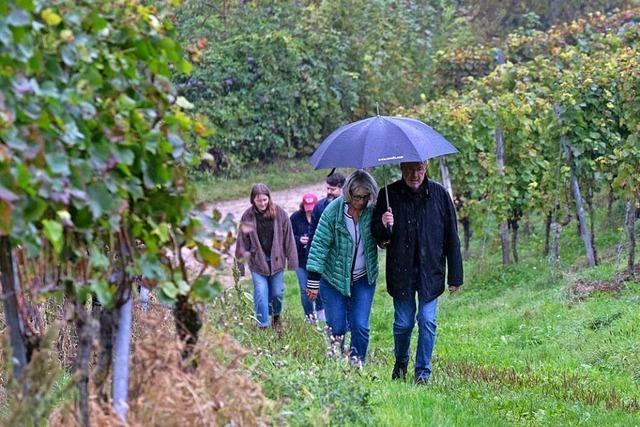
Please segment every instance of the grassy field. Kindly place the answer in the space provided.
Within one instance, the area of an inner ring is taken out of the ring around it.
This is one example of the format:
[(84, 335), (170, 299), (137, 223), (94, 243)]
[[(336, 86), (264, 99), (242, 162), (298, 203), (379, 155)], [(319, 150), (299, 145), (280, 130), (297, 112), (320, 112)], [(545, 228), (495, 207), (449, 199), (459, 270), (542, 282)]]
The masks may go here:
[[(380, 278), (372, 312), (369, 363), (361, 370), (353, 369), (345, 361), (326, 358), (326, 343), (322, 328), (304, 324), (296, 278), (291, 272), (286, 275), (285, 332), (278, 338), (273, 331), (259, 331), (253, 326), (250, 283), (244, 280), (241, 288), (232, 289), (212, 307), (211, 320), (220, 328), (230, 332), (253, 353), (248, 360), (253, 377), (263, 385), (265, 393), (272, 401), (268, 415), (277, 424), (304, 425), (503, 426), (636, 426), (640, 424), (640, 287), (636, 280), (615, 286), (616, 245), (621, 236), (619, 231), (600, 232), (598, 239), (603, 259), (601, 265), (592, 269), (583, 268), (582, 246), (572, 226), (563, 231), (560, 266), (549, 265), (541, 256), (541, 236), (534, 234), (526, 238), (520, 249), (521, 263), (501, 267), (497, 240), (488, 239), (485, 257), (478, 257), (465, 264), (465, 286), (457, 295), (445, 295), (439, 299), (437, 342), (430, 385), (418, 387), (411, 382), (391, 382), (393, 342), (391, 332), (393, 313), (392, 303), (384, 288), (384, 276)], [(614, 292), (589, 293), (589, 284), (606, 282)]]
[[(209, 325), (202, 341), (219, 342), (212, 339), (229, 332), (249, 353), (244, 362), (249, 375), (261, 386), (269, 401), (263, 414), (266, 422), (276, 425), (311, 426), (337, 425), (414, 426), (640, 426), (640, 281), (622, 281), (619, 269), (625, 265), (625, 251), (619, 256), (616, 249), (625, 234), (613, 224), (622, 214), (620, 206), (609, 219), (601, 212), (602, 224), (596, 233), (601, 265), (586, 269), (583, 248), (573, 223), (562, 231), (560, 265), (551, 265), (540, 255), (543, 243), (539, 225), (530, 236), (522, 235), (520, 263), (502, 267), (497, 236), (483, 234), (482, 229), (495, 229), (495, 224), (478, 224), (472, 247), (472, 259), (465, 263), (465, 285), (459, 293), (440, 297), (438, 311), (438, 332), (431, 383), (416, 387), (411, 380), (401, 383), (390, 379), (393, 362), (393, 304), (384, 287), (384, 268), (378, 283), (371, 320), (371, 338), (367, 365), (362, 369), (352, 368), (346, 360), (327, 358), (327, 343), (322, 325), (308, 325), (304, 321), (295, 274), (287, 272), (283, 334), (279, 336), (272, 330), (259, 331), (254, 325), (250, 280), (243, 279), (239, 286), (225, 290), (209, 307)], [(6, 402), (5, 390), (0, 387), (0, 419), (18, 410), (43, 411), (72, 400), (75, 392), (64, 387), (72, 376), (66, 371), (53, 378), (53, 387), (17, 409)], [(381, 266), (385, 264), (384, 252), (379, 253)], [(417, 336), (414, 331), (412, 359)]]
[(215, 176), (205, 173), (196, 173), (189, 179), (195, 190), (195, 202), (208, 202), (230, 200), (246, 197), (252, 185), (259, 182), (267, 184), (272, 191), (284, 189), (307, 184), (311, 184), (324, 181), (329, 170), (314, 170), (305, 158), (283, 162), (270, 163), (261, 167), (257, 166), (249, 168), (237, 177)]

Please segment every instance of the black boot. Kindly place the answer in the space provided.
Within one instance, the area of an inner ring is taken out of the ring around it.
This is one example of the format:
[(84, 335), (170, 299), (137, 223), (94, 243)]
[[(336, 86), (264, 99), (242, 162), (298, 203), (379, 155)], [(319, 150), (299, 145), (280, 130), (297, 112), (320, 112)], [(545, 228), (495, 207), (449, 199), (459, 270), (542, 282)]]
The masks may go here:
[(396, 360), (392, 373), (392, 380), (405, 380), (407, 373), (407, 363), (401, 363), (397, 361)]

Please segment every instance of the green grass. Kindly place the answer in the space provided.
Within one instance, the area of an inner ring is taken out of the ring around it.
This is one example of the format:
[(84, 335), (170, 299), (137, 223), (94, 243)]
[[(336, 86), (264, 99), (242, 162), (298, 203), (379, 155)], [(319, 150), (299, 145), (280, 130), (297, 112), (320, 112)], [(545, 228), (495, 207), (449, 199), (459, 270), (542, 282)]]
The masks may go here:
[(478, 257), (465, 264), (465, 286), (459, 294), (441, 296), (438, 309), (438, 332), (431, 383), (426, 388), (389, 380), (393, 364), (392, 303), (385, 289), (383, 276), (379, 279), (371, 320), (371, 336), (368, 363), (363, 370), (352, 369), (346, 362), (327, 359), (323, 330), (304, 323), (295, 274), (286, 273), (285, 332), (279, 339), (272, 330), (258, 331), (251, 321), (250, 282), (244, 281), (242, 298), (233, 290), (213, 306), (212, 315), (217, 324), (237, 337), (252, 353), (248, 361), (253, 377), (263, 385), (264, 393), (274, 402), (268, 415), (278, 424), (300, 425), (507, 426), (639, 426), (640, 419), (640, 283), (630, 281), (619, 294), (594, 294), (582, 299), (571, 298), (570, 288), (574, 280), (611, 280), (615, 272), (615, 247), (620, 237), (618, 230), (602, 230), (597, 237), (604, 259), (602, 265), (592, 269), (583, 268), (582, 246), (574, 227), (567, 227), (562, 234), (560, 267), (550, 265), (541, 257), (542, 236), (534, 234), (523, 240), (520, 250), (521, 263), (502, 267), (497, 242), (491, 238), (484, 258)]
[(195, 190), (195, 199), (196, 203), (230, 200), (247, 197), (252, 185), (259, 182), (267, 184), (272, 191), (280, 190), (302, 185), (322, 182), (326, 177), (328, 170), (314, 170), (306, 159), (298, 159), (248, 167), (239, 177), (218, 177), (205, 173), (194, 173), (190, 180)]

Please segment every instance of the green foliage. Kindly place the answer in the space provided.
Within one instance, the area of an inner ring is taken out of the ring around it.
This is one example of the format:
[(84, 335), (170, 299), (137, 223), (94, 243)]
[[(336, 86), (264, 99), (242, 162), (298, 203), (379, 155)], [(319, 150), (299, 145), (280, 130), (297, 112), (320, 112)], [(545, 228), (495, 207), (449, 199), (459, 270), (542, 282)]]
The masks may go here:
[[(279, 337), (271, 330), (261, 331), (254, 327), (250, 282), (230, 291), (211, 308), (212, 322), (232, 334), (252, 351), (250, 363), (252, 373), (274, 405), (269, 415), (276, 422), (298, 425), (370, 424), (381, 425), (426, 425), (463, 426), (492, 424), (501, 425), (562, 426), (566, 425), (607, 426), (634, 424), (638, 416), (638, 381), (640, 377), (637, 336), (639, 313), (635, 308), (640, 298), (638, 282), (628, 282), (620, 293), (588, 294), (577, 300), (571, 297), (577, 282), (593, 280), (611, 282), (617, 277), (615, 271), (604, 266), (582, 271), (578, 278), (572, 273), (580, 264), (580, 241), (571, 228), (561, 235), (561, 269), (538, 258), (542, 235), (535, 233), (522, 249), (524, 261), (518, 265), (499, 266), (498, 242), (490, 242), (486, 257), (479, 257), (465, 264), (465, 285), (459, 293), (440, 297), (438, 307), (438, 333), (432, 380), (426, 388), (389, 380), (393, 364), (393, 304), (384, 287), (384, 277), (380, 277), (371, 316), (371, 339), (367, 364), (361, 372), (326, 357), (326, 342), (321, 329), (304, 323), (295, 275), (287, 272), (285, 279), (284, 333)], [(615, 246), (615, 230), (608, 230), (602, 241)], [(532, 226), (538, 231), (541, 224), (537, 219)], [(416, 335), (411, 353), (413, 359)]]
[(340, 124), (374, 114), (376, 103), (380, 104), (382, 114), (388, 114), (397, 106), (416, 103), (431, 84), (424, 74), (431, 64), (430, 51), (433, 32), (440, 24), (440, 11), (450, 3), (424, 0), (405, 2), (401, 8), (389, 0), (359, 1), (284, 2), (274, 1), (234, 5), (217, 1), (189, 1), (180, 11), (178, 22), (182, 38), (196, 63), (193, 76), (179, 80), (180, 91), (209, 119), (213, 130), (208, 139), (213, 155), (218, 158), (217, 168), (239, 170), (242, 165), (309, 155), (322, 139)]
[[(72, 394), (70, 390), (74, 385), (71, 375), (62, 369), (55, 342), (58, 338), (59, 325), (48, 329), (46, 334), (42, 338), (41, 347), (33, 356), (30, 364), (19, 381), (14, 378), (6, 385), (6, 397), (0, 404), (0, 425), (26, 425), (31, 426), (42, 425), (52, 411), (63, 402), (69, 399)], [(9, 364), (1, 368), (7, 369)], [(9, 349), (8, 344), (4, 349)], [(0, 375), (4, 376), (5, 372)]]
[(30, 259), (40, 263), (21, 267), (45, 272), (47, 283), (33, 282), (24, 286), (37, 292), (40, 285), (75, 296), (83, 302), (89, 293), (94, 292), (100, 301), (110, 306), (118, 289), (138, 275), (148, 286), (163, 280), (175, 283), (179, 293), (190, 294), (190, 286), (178, 286), (189, 281), (180, 257), (171, 266), (166, 253), (199, 243), (205, 252), (204, 261), (211, 265), (220, 264), (214, 253), (223, 250), (223, 244), (216, 249), (206, 248), (209, 238), (224, 243), (226, 233), (211, 227), (204, 216), (191, 213), (191, 194), (186, 185), (186, 171), (196, 162), (204, 125), (186, 113), (189, 103), (178, 96), (171, 83), (173, 74), (188, 73), (192, 68), (175, 38), (175, 29), (165, 4), (160, 10), (137, 1), (120, 2), (71, 0), (57, 0), (49, 2), (15, 1), (0, 6), (0, 206), (2, 216), (0, 234), (10, 236), (14, 245), (20, 245)]
[[(640, 12), (635, 9), (610, 16), (596, 15), (548, 31), (508, 37), (507, 57), (512, 54), (514, 61), (495, 67), (486, 75), (466, 63), (465, 55), (473, 56), (484, 51), (482, 47), (442, 55), (443, 62), (436, 65), (444, 70), (451, 60), (460, 67), (442, 72), (442, 76), (461, 90), (410, 109), (398, 109), (399, 113), (420, 118), (437, 129), (459, 149), (460, 154), (448, 157), (454, 192), (461, 218), (468, 217), (470, 213), (491, 213), (500, 221), (510, 220), (511, 226), (529, 212), (540, 209), (559, 218), (558, 210), (568, 209), (569, 169), (574, 168), (588, 203), (592, 203), (595, 194), (603, 190), (616, 192), (629, 200), (637, 200), (637, 183), (640, 161), (636, 156), (637, 138), (637, 91), (638, 25), (631, 19)], [(505, 176), (498, 175), (495, 150), (497, 131), (503, 135), (505, 150)], [(524, 45), (530, 48), (533, 56), (522, 54)], [(568, 157), (563, 146), (572, 147)]]
[[(313, 59), (306, 54), (298, 39), (285, 32), (257, 30), (252, 33), (245, 33), (217, 44), (215, 50), (205, 52), (203, 62), (214, 65), (207, 68), (199, 68), (182, 87), (183, 92), (197, 107), (199, 111), (207, 115), (215, 130), (211, 138), (214, 142), (213, 146), (225, 154), (236, 153), (237, 161), (243, 164), (310, 154), (308, 141), (318, 141), (326, 130), (323, 126), (336, 127), (342, 115), (339, 106), (334, 98), (326, 96), (328, 89), (323, 81), (322, 70), (314, 66)], [(226, 157), (226, 161), (233, 165), (234, 157)]]
[(385, 186), (401, 178), (402, 173), (398, 165), (384, 165), (384, 166), (373, 168), (371, 172), (379, 187), (381, 189)]
[(260, 358), (272, 359), (268, 363), (262, 362), (261, 367), (270, 362), (271, 366), (256, 369), (256, 374), (262, 374), (270, 378), (263, 383), (265, 395), (274, 400), (290, 401), (287, 410), (279, 415), (290, 425), (318, 425), (318, 418), (329, 416), (332, 424), (353, 425), (370, 425), (374, 420), (371, 413), (372, 399), (365, 381), (364, 385), (359, 375), (346, 364), (323, 364), (323, 366), (310, 366), (303, 360), (288, 360), (280, 355), (288, 350), (276, 348), (273, 353), (267, 350), (261, 351)]
[(474, 79), (488, 75), (498, 63), (497, 58), (501, 55), (508, 61), (515, 63), (525, 63), (541, 57), (556, 57), (562, 50), (572, 46), (578, 46), (593, 51), (588, 45), (601, 38), (603, 34), (618, 32), (622, 32), (623, 38), (629, 38), (624, 34), (629, 26), (633, 33), (634, 24), (630, 22), (638, 13), (638, 8), (610, 14), (596, 13), (568, 22), (564, 22), (547, 30), (515, 31), (505, 34), (504, 40), (497, 42), (493, 39), (488, 47), (484, 43), (458, 44), (446, 49), (438, 50), (434, 57), (434, 87), (437, 93), (443, 93), (450, 89), (460, 90), (469, 84), (473, 85)]
[[(210, 310), (212, 321), (226, 333), (232, 334), (245, 346), (252, 348), (254, 353), (246, 360), (251, 367), (251, 373), (262, 385), (266, 397), (272, 400), (275, 406), (269, 415), (274, 422), (295, 425), (326, 425), (330, 422), (351, 425), (369, 425), (373, 422), (371, 393), (368, 386), (368, 380), (352, 368), (346, 360), (326, 361), (325, 356), (327, 349), (326, 337), (322, 326), (307, 325), (301, 317), (291, 315), (299, 305), (299, 296), (289, 292), (287, 298), (290, 309), (284, 318), (285, 335), (277, 339), (274, 329), (261, 330), (252, 325), (255, 320), (251, 295), (243, 283), (222, 293)], [(294, 275), (286, 274), (286, 286), (289, 290), (298, 289)]]

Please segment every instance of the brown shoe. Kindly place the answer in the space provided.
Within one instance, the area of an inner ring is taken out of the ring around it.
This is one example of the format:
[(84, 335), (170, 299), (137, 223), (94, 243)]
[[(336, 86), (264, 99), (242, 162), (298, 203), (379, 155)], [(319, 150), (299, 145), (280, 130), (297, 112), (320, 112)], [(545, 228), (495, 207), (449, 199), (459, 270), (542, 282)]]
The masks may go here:
[(282, 325), (280, 315), (274, 315), (272, 320), (272, 325), (275, 331), (278, 335), (279, 337), (282, 333)]

